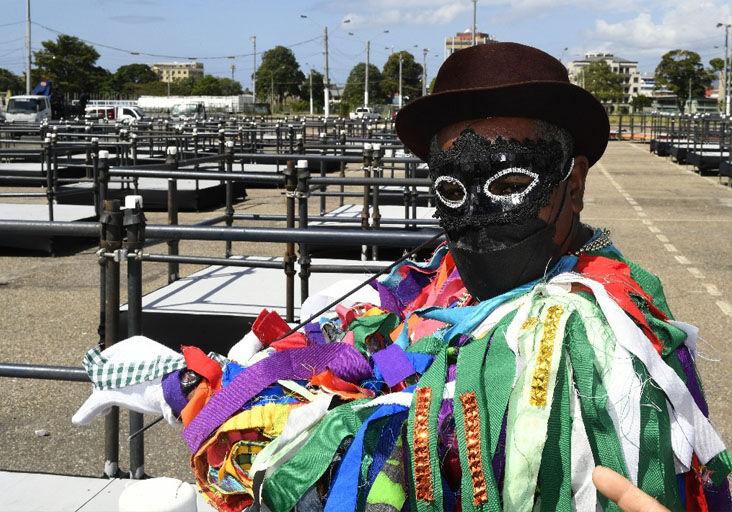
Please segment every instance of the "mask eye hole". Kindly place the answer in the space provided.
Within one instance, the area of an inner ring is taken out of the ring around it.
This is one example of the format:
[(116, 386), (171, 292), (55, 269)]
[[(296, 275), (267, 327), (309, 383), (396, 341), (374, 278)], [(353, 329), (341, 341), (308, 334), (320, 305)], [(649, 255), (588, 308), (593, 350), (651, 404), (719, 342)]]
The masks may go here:
[(535, 187), (538, 182), (538, 174), (523, 168), (508, 168), (498, 173), (492, 177), (485, 183), (484, 192), (489, 198), (503, 202), (509, 201), (513, 203), (521, 200)]
[(448, 176), (440, 176), (435, 181), (434, 188), (439, 200), (448, 207), (457, 208), (461, 206), (465, 203), (467, 195), (465, 187), (458, 179)]

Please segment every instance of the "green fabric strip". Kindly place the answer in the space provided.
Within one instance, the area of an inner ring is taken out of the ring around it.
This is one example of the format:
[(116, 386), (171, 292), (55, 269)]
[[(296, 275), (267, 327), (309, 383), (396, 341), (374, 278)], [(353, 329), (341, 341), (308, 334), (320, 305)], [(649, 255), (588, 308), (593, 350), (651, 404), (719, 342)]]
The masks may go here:
[[(594, 364), (595, 359), (594, 352), (588, 340), (582, 318), (575, 312), (569, 318), (566, 331), (565, 343), (568, 348), (569, 359), (573, 370), (574, 384), (577, 389), (583, 421), (585, 425), (589, 443), (593, 453), (593, 457), (597, 464), (607, 467), (628, 478), (628, 473), (613, 423), (607, 411), (607, 393), (603, 384), (601, 376)], [(617, 506), (598, 493), (598, 501), (605, 511), (620, 511)]]
[(370, 354), (378, 350), (378, 348), (368, 346), (368, 338), (374, 334), (379, 333), (387, 339), (389, 339), (390, 334), (399, 324), (399, 319), (394, 313), (386, 313), (384, 314), (357, 317), (349, 324), (348, 329), (353, 332), (355, 348), (365, 354)]
[(567, 360), (564, 349), (562, 351), (548, 425), (547, 440), (543, 450), (539, 478), (540, 511), (545, 512), (551, 512), (572, 509), (572, 486), (571, 447), (572, 420), (570, 411), (571, 385), (570, 370), (567, 366)]
[(447, 367), (447, 347), (443, 345), (443, 349), (436, 355), (435, 359), (417, 384), (417, 389), (425, 387), (431, 388), (431, 400), (428, 419), (430, 433), (429, 440), (429, 452), (431, 469), (433, 501), (417, 501), (414, 489), (416, 483), (414, 471), (415, 458), (413, 437), (416, 407), (415, 402), (416, 398), (413, 399), (409, 414), (407, 435), (410, 458), (410, 476), (412, 492), (410, 496), (411, 509), (420, 512), (430, 511), (434, 512), (443, 511), (443, 498), (441, 474), (437, 449), (438, 438), (436, 434), (438, 421), (438, 416), (444, 390)]
[(556, 380), (562, 352), (565, 325), (573, 310), (571, 303), (552, 297), (548, 299), (537, 293), (533, 298), (528, 318), (538, 318), (537, 322), (522, 325), (518, 333), (518, 351), (525, 365), (518, 377), (510, 398), (506, 434), (506, 454), (505, 477), (503, 488), (503, 501), (506, 509), (519, 512), (532, 510), (541, 463), (542, 454), (548, 435), (548, 422), (551, 412)]
[(291, 510), (305, 493), (325, 472), (332, 462), (336, 452), (344, 439), (355, 434), (362, 423), (373, 411), (368, 408), (355, 411), (351, 407), (367, 400), (358, 400), (331, 410), (318, 425), (313, 434), (293, 458), (279, 468), (268, 478), (264, 481), (262, 492), (264, 501), (271, 510)]
[(710, 476), (712, 483), (716, 486), (721, 485), (726, 478), (732, 473), (732, 459), (728, 451), (724, 450), (707, 462), (706, 467), (710, 472)]
[[(460, 455), (461, 475), (461, 490), (462, 512), (481, 510), (500, 511), (499, 493), (491, 467), (491, 453), (489, 453), (488, 424), (489, 420), (484, 407), (486, 400), (485, 386), (482, 381), (484, 362), (486, 358), (489, 337), (485, 337), (479, 340), (474, 340), (460, 349), (457, 362), (456, 387), (453, 402), (453, 409), (456, 437)], [(480, 446), (482, 473), (484, 479), (488, 502), (476, 507), (473, 500), (475, 493), (468, 455), (466, 434), (464, 421), (465, 417), (465, 411), (460, 398), (464, 393), (474, 392), (476, 396), (477, 411), (480, 419)], [(497, 389), (502, 384), (510, 388), (512, 380), (498, 384), (490, 391)]]
[(641, 409), (640, 456), (638, 472), (638, 487), (672, 510), (683, 510), (678, 490), (671, 441), (671, 433), (666, 399), (662, 391), (651, 380), (645, 367), (641, 362), (634, 359), (634, 368), (644, 384), (641, 396)]
[(435, 355), (446, 347), (446, 343), (442, 338), (435, 336), (425, 336), (417, 341), (406, 349), (406, 352), (414, 352)]
[(389, 458), (377, 476), (368, 494), (365, 508), (365, 512), (400, 512), (406, 501), (406, 492), (404, 486), (404, 466), (402, 458), (402, 441), (400, 435), (391, 453)]

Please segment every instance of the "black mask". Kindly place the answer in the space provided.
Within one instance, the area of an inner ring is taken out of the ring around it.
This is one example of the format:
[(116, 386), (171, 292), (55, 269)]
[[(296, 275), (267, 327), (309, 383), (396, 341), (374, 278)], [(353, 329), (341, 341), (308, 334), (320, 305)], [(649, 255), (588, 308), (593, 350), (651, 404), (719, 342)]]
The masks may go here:
[[(541, 276), (558, 259), (560, 250), (554, 241), (556, 217), (549, 224), (537, 218), (539, 209), (547, 205), (554, 190), (567, 177), (573, 166), (572, 160), (565, 161), (561, 145), (556, 141), (532, 140), (518, 141), (499, 138), (492, 142), (484, 139), (469, 128), (461, 134), (449, 150), (443, 152), (433, 139), (429, 162), (430, 172), (438, 199), (436, 214), (447, 234), (449, 246), (461, 277), (469, 293), (482, 300), (498, 295)], [(559, 210), (564, 208), (564, 200)]]

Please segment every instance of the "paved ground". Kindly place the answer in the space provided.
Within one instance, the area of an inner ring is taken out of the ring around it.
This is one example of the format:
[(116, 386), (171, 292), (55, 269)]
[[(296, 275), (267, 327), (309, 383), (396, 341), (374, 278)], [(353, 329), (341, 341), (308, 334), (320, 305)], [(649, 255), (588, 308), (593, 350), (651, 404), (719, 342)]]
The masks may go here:
[[(732, 379), (732, 354), (725, 348), (732, 328), (732, 267), (730, 261), (732, 242), (732, 190), (716, 183), (716, 178), (706, 178), (648, 153), (647, 146), (613, 141), (602, 161), (590, 171), (584, 220), (591, 224), (610, 227), (617, 244), (628, 256), (662, 277), (670, 304), (677, 318), (696, 324), (701, 328), (699, 367), (705, 383), (714, 422), (728, 444), (732, 441), (732, 403), (728, 384)], [(77, 254), (52, 258), (0, 249), (0, 361), (78, 365), (85, 350), (95, 344), (98, 315), (98, 272), (92, 248)], [(89, 385), (4, 379), (3, 384), (4, 405), (0, 407), (0, 438), (4, 439), (0, 453), (0, 469), (49, 472), (94, 476), (100, 475), (103, 463), (103, 422), (97, 419), (90, 428), (73, 428), (69, 418), (88, 395)], [(190, 479), (187, 452), (176, 430), (162, 424), (151, 429), (146, 437), (146, 467), (149, 474)], [(279, 191), (251, 190), (249, 200), (238, 205), (236, 210), (263, 213), (281, 213), (284, 200)], [(222, 255), (223, 243), (185, 242), (181, 244), (181, 254)], [(165, 284), (165, 265), (146, 264), (144, 287), (147, 293)], [(252, 245), (235, 244), (236, 254), (282, 255), (283, 247), (272, 244)], [(216, 214), (181, 214), (181, 223), (194, 222)], [(165, 214), (149, 214), (149, 222), (162, 222)], [(184, 276), (200, 267), (182, 265), (181, 271)], [(50, 435), (38, 438), (34, 431), (44, 428)], [(123, 442), (122, 465), (127, 460)]]

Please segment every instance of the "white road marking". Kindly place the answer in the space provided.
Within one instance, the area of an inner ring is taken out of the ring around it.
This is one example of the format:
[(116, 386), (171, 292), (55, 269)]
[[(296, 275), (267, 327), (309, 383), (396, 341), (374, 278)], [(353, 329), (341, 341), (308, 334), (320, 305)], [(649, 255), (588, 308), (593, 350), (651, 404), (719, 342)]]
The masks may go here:
[(705, 277), (704, 275), (698, 268), (694, 267), (686, 267), (687, 269), (695, 278), (700, 279), (704, 279)]
[(644, 225), (651, 226), (653, 223), (653, 221), (649, 219), (643, 219), (642, 222)]
[(632, 207), (638, 212), (643, 211), (643, 209), (640, 205), (639, 207), (637, 204)]
[(666, 236), (661, 234), (657, 234), (656, 236), (660, 242), (664, 243), (668, 243), (669, 241), (669, 240)]
[(661, 233), (661, 230), (658, 228), (654, 226), (650, 225), (648, 225), (648, 229), (654, 234)]
[(712, 296), (721, 296), (722, 294), (716, 286), (712, 284), (706, 283), (702, 284), (706, 289), (708, 294)]
[(724, 301), (716, 301), (717, 305), (724, 314), (732, 317), (732, 306), (728, 303)]
[(644, 212), (642, 211), (638, 211), (636, 212), (639, 217), (645, 217), (648, 215)]
[(669, 243), (667, 243), (663, 245), (668, 252), (678, 252), (677, 248), (673, 245)]
[(678, 255), (675, 256), (675, 258), (680, 264), (684, 265), (688, 265), (691, 263), (686, 257)]

